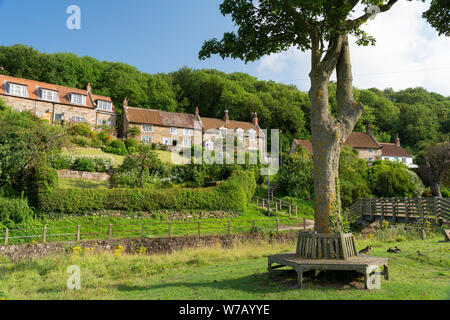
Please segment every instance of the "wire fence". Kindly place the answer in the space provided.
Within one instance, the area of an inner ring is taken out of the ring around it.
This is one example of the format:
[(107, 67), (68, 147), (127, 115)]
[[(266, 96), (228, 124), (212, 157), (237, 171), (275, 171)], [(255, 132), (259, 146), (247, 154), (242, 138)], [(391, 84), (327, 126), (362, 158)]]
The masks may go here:
[(176, 237), (189, 236), (228, 235), (244, 233), (253, 231), (268, 232), (278, 232), (287, 230), (304, 229), (308, 228), (306, 219), (282, 217), (277, 219), (233, 220), (210, 221), (206, 220), (190, 221), (170, 221), (135, 224), (82, 225), (72, 226), (59, 226), (25, 229), (8, 229), (0, 230), (0, 244), (9, 245), (29, 243), (41, 243), (73, 241), (79, 242), (85, 240), (106, 240), (141, 237), (146, 238)]

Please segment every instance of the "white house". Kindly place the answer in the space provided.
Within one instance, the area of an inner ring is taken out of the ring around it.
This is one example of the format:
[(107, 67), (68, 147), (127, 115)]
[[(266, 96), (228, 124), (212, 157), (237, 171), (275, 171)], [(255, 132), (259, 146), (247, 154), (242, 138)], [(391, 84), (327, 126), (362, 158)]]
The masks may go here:
[(390, 143), (380, 143), (382, 147), (382, 153), (381, 160), (389, 160), (395, 162), (401, 162), (407, 166), (412, 169), (419, 167), (413, 163), (413, 158), (406, 150), (402, 148), (400, 144), (400, 140), (397, 133), (396, 140), (396, 144)]

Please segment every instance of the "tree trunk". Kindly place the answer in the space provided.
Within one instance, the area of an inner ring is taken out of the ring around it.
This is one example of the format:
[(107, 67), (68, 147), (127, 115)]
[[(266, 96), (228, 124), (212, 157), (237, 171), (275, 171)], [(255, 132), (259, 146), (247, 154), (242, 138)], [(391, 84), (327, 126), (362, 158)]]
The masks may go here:
[(441, 192), (439, 179), (436, 178), (432, 171), (430, 163), (427, 159), (426, 161), (426, 169), (428, 176), (428, 178), (432, 194), (435, 197), (442, 198), (442, 194)]
[[(319, 233), (331, 233), (330, 217), (334, 216), (340, 220), (340, 196), (337, 189), (337, 185), (339, 174), (339, 161), (341, 150), (347, 139), (363, 112), (362, 104), (354, 102), (353, 95), (351, 63), (347, 36), (345, 35), (334, 41), (325, 58), (323, 63), (318, 63), (313, 49), (311, 80), (311, 88), (309, 93), (312, 106), (311, 123), (312, 141), (314, 156), (315, 215), (315, 230)], [(338, 114), (336, 118), (331, 115), (328, 100), (328, 90), (329, 78), (335, 68), (337, 72), (337, 90)]]

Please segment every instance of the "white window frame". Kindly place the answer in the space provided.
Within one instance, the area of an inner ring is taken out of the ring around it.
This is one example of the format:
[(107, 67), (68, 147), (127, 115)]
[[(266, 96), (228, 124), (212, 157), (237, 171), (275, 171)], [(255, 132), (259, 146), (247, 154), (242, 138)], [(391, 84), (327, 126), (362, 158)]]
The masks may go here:
[(153, 136), (151, 136), (145, 135), (141, 137), (141, 141), (144, 143), (153, 143)]
[(42, 118), (44, 117), (44, 112), (40, 111), (36, 111), (35, 114), (37, 117)]
[(40, 89), (41, 94), (41, 98), (42, 100), (58, 102), (59, 100), (57, 91), (43, 88)]
[(8, 93), (11, 95), (23, 97), (28, 97), (28, 89), (26, 85), (11, 83), (9, 83), (8, 86)]
[(72, 116), (72, 118), (71, 118), (73, 122), (80, 123), (84, 123), (86, 122), (86, 118), (85, 117), (77, 116)]
[(214, 142), (211, 141), (207, 141), (205, 144), (205, 149), (208, 150), (214, 150)]
[(254, 141), (256, 138), (256, 131), (253, 130), (249, 130), (248, 132), (249, 140)]
[(194, 134), (194, 133), (193, 129), (186, 129), (186, 127), (183, 131), (183, 135), (186, 136), (193, 136)]
[(244, 130), (242, 129), (237, 129), (236, 132), (236, 136), (240, 139), (242, 140), (244, 137)]
[(172, 127), (171, 126), (170, 131), (172, 135), (176, 135), (178, 131), (178, 129), (174, 127)]
[(152, 133), (153, 131), (153, 125), (144, 124), (143, 126), (142, 124), (142, 130), (143, 132), (147, 132), (148, 134), (148, 132)]
[(109, 112), (112, 112), (112, 102), (103, 100), (97, 100), (98, 111), (99, 110), (105, 111)]
[(220, 129), (220, 133), (222, 138), (225, 138), (227, 134), (227, 128), (220, 128), (219, 131)]
[(170, 146), (171, 144), (171, 138), (165, 137), (163, 137), (162, 142), (163, 146), (164, 145)]
[(81, 94), (73, 93), (71, 93), (70, 96), (70, 102), (73, 104), (82, 105), (86, 105), (86, 96)]
[(192, 147), (193, 143), (192, 139), (188, 138), (189, 139), (183, 139), (183, 147), (189, 148), (187, 147)]

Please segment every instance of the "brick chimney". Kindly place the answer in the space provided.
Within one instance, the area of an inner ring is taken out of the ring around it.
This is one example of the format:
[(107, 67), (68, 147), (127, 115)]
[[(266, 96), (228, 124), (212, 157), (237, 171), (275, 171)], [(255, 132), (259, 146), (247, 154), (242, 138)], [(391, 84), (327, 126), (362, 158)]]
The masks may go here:
[(91, 93), (91, 88), (90, 81), (87, 85), (87, 89), (86, 87), (87, 92)]
[(123, 107), (127, 107), (128, 105), (127, 99), (125, 96), (123, 103)]
[(400, 144), (400, 140), (398, 132), (396, 135), (396, 146), (400, 147), (401, 145)]
[(253, 116), (252, 121), (253, 125), (258, 126), (258, 119), (256, 111), (254, 114), (253, 112)]
[(195, 110), (195, 114), (198, 118), (200, 116), (199, 109), (198, 105)]
[(229, 121), (229, 115), (228, 110), (225, 110), (224, 112), (224, 116), (223, 120), (228, 123)]
[(372, 129), (370, 124), (367, 124), (366, 127), (366, 133), (370, 135), (372, 134)]

